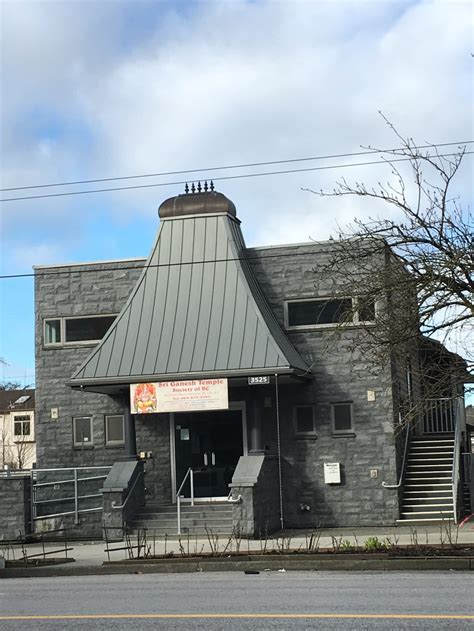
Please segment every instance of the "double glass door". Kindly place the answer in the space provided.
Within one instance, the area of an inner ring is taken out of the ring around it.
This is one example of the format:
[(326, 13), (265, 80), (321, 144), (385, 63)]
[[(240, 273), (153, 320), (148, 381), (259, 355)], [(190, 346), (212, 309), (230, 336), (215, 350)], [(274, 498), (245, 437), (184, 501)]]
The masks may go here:
[[(175, 414), (175, 437), (176, 483), (178, 489), (188, 469), (192, 467), (194, 482), (194, 497), (199, 498), (227, 497), (229, 490), (229, 485), (239, 458), (243, 453), (243, 437), (242, 414), (241, 410), (218, 411), (185, 413)], [(181, 491), (183, 495), (190, 497), (190, 486), (188, 481)]]

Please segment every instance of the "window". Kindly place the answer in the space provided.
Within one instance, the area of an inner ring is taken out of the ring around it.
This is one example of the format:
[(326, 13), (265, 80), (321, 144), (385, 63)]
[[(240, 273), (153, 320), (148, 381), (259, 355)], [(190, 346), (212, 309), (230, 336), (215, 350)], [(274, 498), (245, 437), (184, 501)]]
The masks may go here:
[(29, 437), (31, 433), (31, 419), (30, 415), (20, 415), (14, 417), (13, 422), (14, 420), (14, 434), (15, 438), (20, 439), (25, 437)]
[(285, 324), (287, 328), (294, 328), (320, 326), (344, 323), (354, 324), (358, 324), (362, 322), (375, 322), (375, 302), (370, 298), (324, 298), (322, 299), (311, 299), (287, 301), (285, 305)]
[(307, 405), (303, 406), (294, 406), (294, 426), (296, 434), (315, 434), (315, 428), (314, 407), (312, 406)]
[(88, 343), (100, 341), (104, 336), (116, 318), (115, 314), (106, 316), (66, 317), (62, 318), (45, 320), (44, 329), (44, 341), (45, 345)]
[(46, 345), (57, 344), (61, 342), (61, 320), (57, 319), (52, 320), (46, 320), (45, 323), (44, 340)]
[(125, 441), (124, 430), (124, 415), (111, 415), (105, 417), (105, 437), (106, 445), (111, 446), (119, 446), (124, 445)]
[(73, 445), (76, 447), (88, 447), (93, 445), (92, 421), (92, 417), (73, 417)]
[(350, 434), (354, 432), (353, 421), (352, 406), (352, 402), (342, 402), (340, 403), (335, 403), (331, 404), (332, 410), (332, 430), (334, 434)]

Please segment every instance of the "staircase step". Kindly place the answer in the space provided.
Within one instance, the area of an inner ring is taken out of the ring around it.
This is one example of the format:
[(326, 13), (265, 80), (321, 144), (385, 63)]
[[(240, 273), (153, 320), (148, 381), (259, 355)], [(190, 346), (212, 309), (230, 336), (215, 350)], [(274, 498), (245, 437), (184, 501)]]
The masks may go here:
[(446, 511), (452, 511), (453, 509), (452, 500), (450, 503), (449, 501), (446, 503), (437, 503), (435, 504), (431, 503), (404, 504), (403, 507), (402, 514), (406, 512), (419, 512), (434, 511), (439, 512)]
[(423, 518), (430, 518), (435, 519), (437, 518), (453, 516), (453, 509), (449, 510), (438, 510), (432, 511), (402, 512), (401, 515), (402, 517), (406, 517), (410, 519)]

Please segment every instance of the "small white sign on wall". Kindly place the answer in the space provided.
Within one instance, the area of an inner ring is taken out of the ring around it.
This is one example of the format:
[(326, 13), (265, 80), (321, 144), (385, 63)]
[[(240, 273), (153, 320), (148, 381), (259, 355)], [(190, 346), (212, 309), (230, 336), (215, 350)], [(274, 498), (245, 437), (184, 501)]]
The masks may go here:
[(324, 480), (326, 484), (340, 484), (341, 482), (340, 467), (340, 463), (336, 462), (337, 463), (324, 463)]

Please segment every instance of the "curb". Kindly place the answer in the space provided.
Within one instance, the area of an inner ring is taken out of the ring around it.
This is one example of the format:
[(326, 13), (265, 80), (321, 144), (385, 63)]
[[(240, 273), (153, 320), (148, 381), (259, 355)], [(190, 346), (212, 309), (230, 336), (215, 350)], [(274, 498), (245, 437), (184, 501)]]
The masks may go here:
[(285, 570), (286, 571), (427, 571), (474, 571), (474, 557), (450, 557), (388, 558), (381, 555), (376, 558), (297, 558), (282, 555), (277, 558), (256, 558), (246, 557), (239, 559), (220, 558), (216, 559), (195, 558), (126, 561), (106, 562), (102, 565), (90, 566), (59, 565), (29, 568), (7, 568), (0, 571), (0, 578), (53, 577), (100, 575), (169, 573), (222, 572), (232, 571), (243, 572), (251, 570), (257, 572)]

